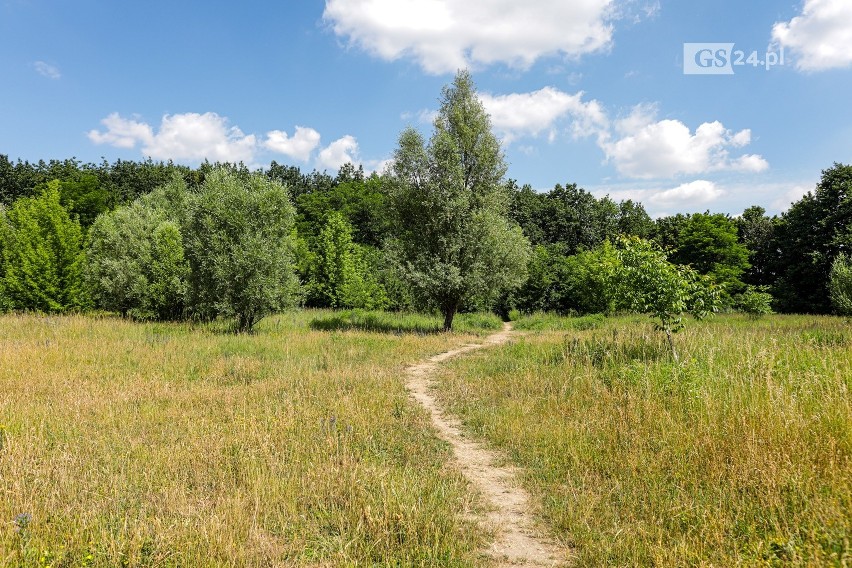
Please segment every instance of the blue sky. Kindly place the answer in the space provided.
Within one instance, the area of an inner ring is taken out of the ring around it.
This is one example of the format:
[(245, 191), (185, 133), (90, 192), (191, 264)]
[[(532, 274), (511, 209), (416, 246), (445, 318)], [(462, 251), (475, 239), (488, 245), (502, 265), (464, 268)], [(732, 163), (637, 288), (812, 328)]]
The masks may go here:
[[(460, 67), (470, 68), (506, 152), (510, 177), (542, 191), (572, 181), (600, 195), (639, 199), (653, 215), (709, 210), (736, 214), (752, 203), (778, 213), (817, 183), (821, 171), (836, 162), (852, 163), (852, 3), (848, 0), (719, 0), (704, 3), (658, 0), (303, 0), (290, 2), (143, 2), (0, 0), (0, 153), (28, 160), (72, 157), (87, 161), (153, 158), (194, 165), (203, 159), (241, 161), (256, 167), (273, 161), (332, 172), (349, 159), (380, 170), (392, 156), (400, 130), (410, 124), (427, 132), (442, 88)], [(730, 66), (734, 75), (684, 75), (684, 43), (730, 43), (745, 55), (784, 52), (784, 66)]]

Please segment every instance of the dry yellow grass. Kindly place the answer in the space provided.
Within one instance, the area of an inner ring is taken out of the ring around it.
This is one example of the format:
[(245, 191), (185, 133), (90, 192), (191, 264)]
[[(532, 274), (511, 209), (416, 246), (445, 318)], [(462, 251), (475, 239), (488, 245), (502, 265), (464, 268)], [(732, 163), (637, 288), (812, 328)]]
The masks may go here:
[(471, 339), (464, 335), (377, 334), (358, 331), (316, 331), (307, 324), (318, 314), (309, 312), (267, 319), (254, 335), (234, 335), (182, 324), (136, 324), (113, 318), (0, 316), (0, 566), (214, 566), (478, 565), (482, 534), (464, 518), (473, 505), (467, 487), (456, 471), (447, 467), (448, 449), (432, 435), (427, 417), (409, 399), (401, 380), (405, 364)]
[(574, 331), (569, 320), (550, 322), (563, 330), (532, 332), (502, 350), (486, 351), (452, 362), (443, 375), (441, 390), (448, 406), (476, 436), (506, 450), (513, 462), (527, 469), (523, 482), (535, 498), (555, 537), (574, 548), (579, 566), (852, 566), (852, 328), (840, 318), (775, 316), (756, 321), (739, 316), (727, 316), (689, 325), (676, 339), (685, 360), (680, 366), (671, 361), (663, 339), (645, 319), (581, 320)]

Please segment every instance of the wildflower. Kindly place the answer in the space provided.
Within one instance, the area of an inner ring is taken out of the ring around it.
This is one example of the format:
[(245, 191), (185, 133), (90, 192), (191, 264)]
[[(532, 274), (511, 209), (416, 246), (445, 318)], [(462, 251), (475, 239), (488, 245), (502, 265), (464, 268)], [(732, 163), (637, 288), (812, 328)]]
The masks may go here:
[(21, 533), (27, 530), (28, 527), (32, 520), (32, 516), (28, 513), (21, 513), (16, 515), (14, 521), (16, 528), (16, 532)]

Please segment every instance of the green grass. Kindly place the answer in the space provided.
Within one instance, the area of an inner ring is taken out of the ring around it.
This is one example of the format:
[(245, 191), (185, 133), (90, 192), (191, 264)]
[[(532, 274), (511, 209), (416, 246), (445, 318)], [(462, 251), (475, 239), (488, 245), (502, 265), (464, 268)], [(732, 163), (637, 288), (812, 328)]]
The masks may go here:
[(424, 335), (312, 330), (314, 320), (333, 317), (330, 312), (304, 311), (265, 319), (253, 334), (233, 335), (215, 326), (133, 323), (110, 317), (50, 317), (8, 315), (0, 319), (0, 566), (332, 566), (478, 566), (484, 537), (469, 519), (475, 504), (463, 479), (448, 463), (449, 449), (433, 435), (428, 417), (406, 394), (403, 377), (406, 364), (473, 339), (464, 333)]
[[(324, 330), (351, 330), (372, 331), (386, 333), (407, 333), (428, 334), (443, 333), (443, 318), (437, 315), (410, 313), (405, 312), (399, 313), (376, 311), (351, 310), (336, 312), (327, 312), (312, 319), (310, 325), (313, 329)], [(463, 313), (456, 316), (454, 320), (453, 332), (483, 334), (502, 328), (502, 322), (496, 315), (479, 313)]]
[(514, 320), (513, 325), (515, 329), (527, 331), (582, 330), (594, 329), (603, 325), (606, 320), (605, 316), (601, 314), (594, 314), (585, 316), (573, 317), (563, 317), (553, 313), (537, 312), (538, 313), (524, 315), (516, 314), (512, 314), (517, 316)]
[(442, 377), (443, 400), (475, 435), (505, 450), (511, 461), (525, 468), (524, 480), (554, 537), (574, 548), (578, 566), (846, 566), (852, 561), (852, 327), (840, 318), (773, 316), (756, 321), (742, 316), (721, 316), (705, 322), (691, 322), (674, 338), (685, 362), (674, 364), (663, 339), (646, 318), (617, 318), (590, 326), (577, 326), (578, 318), (561, 321), (535, 316), (533, 325), (518, 322), (518, 328), (534, 329), (504, 348), (484, 351), (451, 362)]

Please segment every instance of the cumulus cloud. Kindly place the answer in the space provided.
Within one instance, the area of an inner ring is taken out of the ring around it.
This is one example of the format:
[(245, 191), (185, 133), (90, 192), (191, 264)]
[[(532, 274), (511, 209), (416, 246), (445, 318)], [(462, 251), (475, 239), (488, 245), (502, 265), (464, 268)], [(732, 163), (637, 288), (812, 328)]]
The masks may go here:
[(101, 120), (101, 124), (107, 129), (103, 132), (94, 129), (88, 133), (89, 139), (96, 144), (105, 144), (120, 148), (133, 148), (139, 143), (146, 145), (153, 144), (154, 136), (152, 128), (147, 124), (130, 119), (123, 118), (117, 113), (113, 113)]
[(43, 61), (37, 61), (33, 63), (33, 67), (35, 68), (36, 72), (45, 77), (53, 80), (57, 80), (61, 78), (61, 73), (58, 67), (47, 63)]
[[(653, 104), (636, 105), (627, 116), (611, 120), (605, 107), (598, 100), (584, 100), (584, 92), (569, 94), (553, 87), (545, 87), (533, 92), (496, 95), (486, 93), (478, 95), (490, 116), (493, 129), (506, 145), (522, 138), (535, 138), (545, 134), (551, 143), (561, 132), (569, 132), (575, 139), (591, 137), (622, 176), (637, 179), (660, 179), (722, 171), (752, 173), (764, 172), (770, 165), (758, 154), (740, 154), (739, 150), (752, 143), (752, 132), (748, 129), (732, 132), (719, 121), (702, 123), (694, 132), (683, 122), (676, 120), (657, 120), (658, 106)], [(525, 153), (533, 153), (527, 144), (518, 148)]]
[(705, 180), (697, 180), (692, 182), (682, 184), (674, 188), (670, 189), (653, 192), (648, 196), (648, 201), (654, 205), (659, 206), (678, 206), (687, 205), (694, 206), (707, 204), (714, 201), (726, 194), (723, 190), (717, 187), (714, 182)]
[[(143, 156), (149, 156), (154, 159), (199, 162), (204, 160), (255, 164), (257, 155), (265, 151), (277, 153), (305, 162), (309, 161), (320, 144), (321, 134), (312, 128), (296, 126), (292, 136), (281, 130), (268, 131), (265, 136), (246, 134), (236, 126), (229, 126), (228, 119), (215, 113), (209, 112), (204, 114), (192, 113), (164, 115), (157, 130), (137, 117), (125, 118), (115, 112), (101, 120), (102, 129), (88, 131), (88, 137), (93, 143), (128, 149), (139, 147)], [(358, 163), (358, 143), (354, 137), (347, 135), (331, 143), (316, 154), (316, 162), (319, 167), (335, 170), (347, 162)]]
[(801, 183), (794, 185), (785, 191), (783, 191), (779, 197), (772, 202), (772, 207), (778, 210), (783, 211), (788, 210), (791, 204), (798, 201), (808, 193), (814, 189), (813, 185), (809, 186)]
[(557, 122), (567, 116), (573, 117), (575, 133), (580, 136), (589, 134), (604, 126), (606, 122), (606, 117), (597, 101), (582, 102), (583, 92), (571, 95), (551, 87), (546, 87), (537, 91), (526, 93), (516, 93), (496, 96), (488, 94), (479, 95), (484, 106), (491, 117), (492, 126), (506, 144), (521, 136), (537, 136), (547, 131), (549, 140), (555, 139), (557, 132)]
[(835, 68), (849, 67), (852, 63), (852, 3), (848, 0), (805, 0), (802, 13), (788, 22), (780, 22), (775, 24), (772, 31), (772, 39), (783, 47), (791, 49), (797, 56), (796, 67), (803, 71), (820, 71)]
[(751, 133), (748, 129), (733, 133), (718, 121), (703, 123), (693, 133), (688, 126), (677, 120), (656, 120), (653, 107), (644, 105), (636, 108), (627, 118), (617, 121), (615, 128), (615, 137), (610, 139), (602, 138), (599, 143), (609, 159), (622, 175), (642, 179), (667, 178), (685, 174), (692, 175), (716, 171), (762, 172), (770, 166), (762, 156), (750, 154), (731, 158), (730, 149), (743, 147), (751, 142)]
[(412, 57), (426, 72), (437, 74), (454, 71), (461, 68), (503, 63), (520, 68), (529, 68), (538, 58), (557, 54), (573, 57), (605, 49), (611, 42), (613, 28), (611, 22), (615, 14), (615, 0), (534, 0), (524, 3), (507, 0), (326, 0), (324, 17), (337, 35), (372, 54), (386, 60)]
[(257, 148), (257, 139), (255, 135), (246, 135), (239, 128), (229, 126), (226, 118), (214, 113), (209, 112), (203, 114), (191, 113), (168, 115), (163, 116), (159, 129), (155, 134), (151, 126), (134, 120), (123, 118), (115, 112), (101, 121), (106, 131), (91, 130), (88, 134), (89, 139), (96, 144), (108, 144), (123, 148), (133, 148), (139, 143), (143, 155), (156, 159), (190, 160), (197, 161), (208, 159), (212, 161), (252, 162)]
[(327, 169), (332, 171), (336, 171), (343, 165), (349, 162), (353, 163), (358, 163), (358, 155), (359, 149), (357, 141), (352, 135), (347, 135), (328, 145), (320, 151), (317, 160), (318, 169)]
[(267, 133), (267, 137), (264, 143), (264, 147), (272, 151), (303, 161), (308, 161), (313, 151), (320, 143), (320, 133), (313, 129), (300, 126), (296, 126), (294, 135), (291, 138), (286, 132), (278, 130), (271, 131)]

